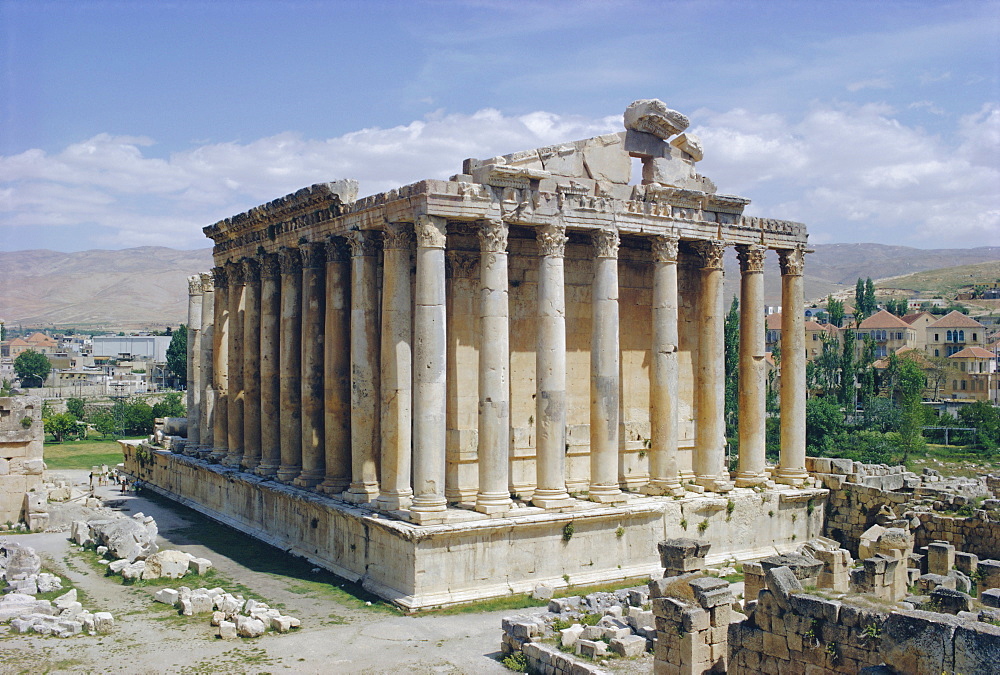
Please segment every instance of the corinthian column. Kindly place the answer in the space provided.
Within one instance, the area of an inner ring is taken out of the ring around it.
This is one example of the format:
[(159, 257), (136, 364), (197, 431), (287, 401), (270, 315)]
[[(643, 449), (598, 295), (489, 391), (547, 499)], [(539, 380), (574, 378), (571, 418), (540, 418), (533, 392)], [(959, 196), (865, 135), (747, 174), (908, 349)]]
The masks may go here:
[(302, 472), (294, 481), (297, 486), (310, 487), (318, 485), (325, 477), (324, 414), (324, 332), (325, 292), (324, 281), (326, 261), (325, 243), (305, 243), (300, 247), (303, 263), (303, 290), (301, 320), (302, 342), (301, 384), (302, 402)]
[(201, 320), (203, 293), (200, 274), (188, 277), (189, 289), (189, 297), (187, 331), (187, 371), (186, 375), (187, 397), (187, 436), (184, 454), (189, 455), (194, 454), (200, 444), (200, 427), (199, 422), (201, 403)]
[(341, 238), (331, 238), (327, 246), (324, 370), (324, 402), (325, 478), (320, 488), (326, 494), (339, 495), (349, 487), (351, 478), (350, 343), (350, 261), (348, 249)]
[(419, 216), (415, 228), (417, 237), (414, 324), (414, 404), (413, 408), (414, 458), (414, 496), (411, 508), (411, 519), (418, 523), (440, 522), (444, 518), (447, 505), (444, 497), (446, 437), (446, 296), (445, 270), (446, 220), (440, 217)]
[(346, 236), (351, 249), (351, 434), (352, 480), (349, 488), (344, 494), (344, 500), (356, 503), (366, 503), (375, 499), (379, 494), (378, 465), (380, 430), (379, 353), (377, 275), (378, 231), (352, 231)]
[(281, 464), (280, 383), (281, 284), (279, 258), (277, 254), (269, 253), (262, 256), (261, 264), (260, 339), (260, 385), (261, 453), (261, 461), (254, 472), (262, 476), (274, 476)]
[(261, 353), (261, 290), (260, 267), (258, 260), (246, 259), (243, 264), (245, 294), (243, 364), (244, 401), (243, 466), (252, 472), (261, 462)]
[(765, 482), (766, 394), (766, 381), (763, 272), (766, 247), (759, 245), (739, 245), (737, 251), (741, 270), (739, 376), (739, 470), (735, 480), (738, 487), (750, 487)]
[(678, 300), (677, 275), (678, 237), (673, 234), (657, 236), (652, 240), (653, 266), (652, 333), (652, 357), (650, 399), (651, 440), (650, 449), (650, 482), (643, 492), (657, 495), (678, 494), (682, 491), (678, 467)]
[(200, 336), (201, 353), (200, 380), (199, 386), (202, 401), (198, 423), (200, 427), (200, 445), (197, 452), (200, 457), (206, 456), (213, 450), (214, 432), (213, 347), (214, 333), (213, 327), (215, 307), (215, 292), (213, 278), (209, 272), (200, 274), (202, 289), (201, 325)]
[(476, 510), (488, 514), (502, 513), (512, 507), (508, 485), (509, 471), (510, 424), (509, 403), (509, 324), (507, 239), (508, 227), (499, 218), (481, 221), (478, 233), (481, 251), (480, 272), (480, 318), (478, 448), (479, 489), (476, 500)]
[(301, 258), (298, 249), (282, 248), (279, 252), (281, 269), (280, 366), (280, 451), (281, 461), (276, 476), (281, 482), (290, 482), (301, 473), (302, 447), (301, 399), (301, 330), (300, 315), (302, 300)]
[(540, 225), (536, 230), (538, 250), (537, 325), (536, 360), (536, 489), (532, 498), (532, 504), (541, 508), (556, 509), (568, 506), (573, 502), (566, 491), (565, 474), (566, 434), (566, 333), (564, 265), (565, 245), (568, 240), (563, 224)]
[(245, 292), (242, 263), (234, 262), (227, 265), (229, 276), (229, 289), (228, 374), (229, 378), (228, 397), (228, 452), (222, 463), (227, 466), (239, 467), (242, 461), (244, 432), (244, 411), (245, 395), (243, 381), (243, 363)]
[(412, 419), (411, 414), (412, 390), (412, 336), (411, 251), (414, 239), (412, 227), (406, 223), (386, 224), (383, 241), (383, 273), (381, 349), (381, 407), (382, 411), (381, 438), (382, 457), (381, 466), (381, 493), (378, 499), (379, 508), (389, 510), (406, 509), (412, 501), (411, 468)]
[(616, 229), (595, 230), (592, 235), (595, 254), (594, 275), (592, 286), (592, 322), (590, 400), (590, 476), (589, 500), (602, 503), (625, 501), (618, 482), (619, 417), (620, 413), (620, 355), (618, 285), (618, 260), (619, 236)]
[(227, 273), (225, 268), (221, 266), (213, 268), (215, 294), (214, 303), (213, 362), (214, 400), (213, 450), (210, 455), (211, 461), (217, 462), (227, 455), (228, 445), (228, 403), (229, 329), (229, 293)]
[(776, 477), (777, 482), (789, 484), (801, 484), (808, 476), (805, 467), (805, 433), (806, 365), (804, 335), (804, 293), (803, 289), (804, 245), (791, 249), (778, 251), (781, 270), (782, 294), (782, 318), (780, 388), (780, 447), (779, 466)]
[(700, 287), (698, 302), (699, 331), (698, 336), (697, 366), (695, 370), (696, 444), (694, 462), (695, 482), (708, 490), (723, 491), (733, 487), (728, 481), (728, 471), (725, 465), (725, 435), (724, 406), (725, 390), (724, 355), (723, 256), (725, 245), (722, 241), (696, 241), (692, 245), (701, 258)]

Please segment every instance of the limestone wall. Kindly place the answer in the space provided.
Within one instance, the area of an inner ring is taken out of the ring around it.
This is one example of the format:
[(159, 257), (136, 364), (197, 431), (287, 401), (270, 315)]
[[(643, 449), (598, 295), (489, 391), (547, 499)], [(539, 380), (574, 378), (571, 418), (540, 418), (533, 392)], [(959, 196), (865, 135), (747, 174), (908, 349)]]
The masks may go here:
[(975, 554), (981, 558), (1000, 559), (1000, 522), (991, 519), (990, 511), (976, 510), (971, 517), (955, 517), (937, 513), (918, 513), (921, 525), (914, 533), (916, 537), (915, 546), (919, 548), (937, 540), (947, 541), (963, 552)]
[(654, 543), (666, 536), (689, 536), (712, 544), (710, 562), (752, 559), (791, 549), (821, 532), (825, 491), (813, 489), (766, 493), (742, 492), (733, 496), (731, 513), (725, 498), (696, 495), (682, 499), (640, 496), (623, 506), (599, 506), (581, 502), (581, 509), (557, 514), (531, 508), (499, 519), (459, 509), (450, 523), (421, 527), (300, 489), (192, 458), (122, 442), (127, 470), (154, 490), (277, 547), (302, 556), (407, 608), (436, 606), (530, 591), (542, 582), (557, 589), (572, 584), (606, 583), (660, 572), (660, 563)]
[(42, 401), (36, 396), (0, 397), (0, 527), (10, 522), (15, 524), (24, 520), (25, 493), (41, 487), (44, 467), (43, 456), (43, 443), (44, 435), (41, 417)]

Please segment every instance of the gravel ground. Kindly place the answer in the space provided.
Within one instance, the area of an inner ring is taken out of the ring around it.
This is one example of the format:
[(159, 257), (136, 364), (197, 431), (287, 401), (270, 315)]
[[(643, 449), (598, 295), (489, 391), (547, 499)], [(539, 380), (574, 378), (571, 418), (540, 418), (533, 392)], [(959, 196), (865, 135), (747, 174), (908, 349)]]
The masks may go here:
[[(5, 536), (10, 540), (32, 546), (42, 556), (44, 567), (67, 580), (83, 594), (83, 606), (92, 611), (110, 611), (116, 619), (115, 633), (105, 636), (77, 636), (67, 639), (10, 633), (7, 626), (0, 626), (0, 673), (352, 673), (367, 674), (398, 673), (510, 673), (496, 661), (502, 616), (538, 612), (542, 609), (442, 616), (403, 617), (347, 596), (337, 596), (321, 583), (274, 573), (274, 559), (263, 565), (243, 555), (238, 562), (198, 540), (197, 515), (163, 500), (134, 495), (120, 496), (108, 487), (97, 488), (98, 496), (119, 500), (118, 510), (131, 514), (140, 511), (157, 519), (161, 548), (175, 548), (212, 560), (220, 576), (245, 586), (237, 592), (250, 592), (302, 621), (302, 629), (285, 635), (269, 634), (257, 640), (224, 641), (217, 639), (207, 617), (182, 617), (151, 598), (158, 587), (121, 585), (118, 578), (108, 578), (67, 540), (68, 532)], [(86, 482), (87, 472), (61, 471), (75, 481)], [(173, 584), (199, 586), (195, 578)]]

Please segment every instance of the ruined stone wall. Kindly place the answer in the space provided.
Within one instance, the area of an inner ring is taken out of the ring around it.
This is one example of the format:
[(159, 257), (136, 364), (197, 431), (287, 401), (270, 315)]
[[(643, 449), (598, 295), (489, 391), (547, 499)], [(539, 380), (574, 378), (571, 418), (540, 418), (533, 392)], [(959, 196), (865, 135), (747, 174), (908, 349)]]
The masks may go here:
[(36, 396), (0, 397), (0, 526), (9, 522), (14, 524), (24, 521), (24, 511), (26, 494), (41, 487), (44, 467), (43, 456), (43, 426), (41, 418), (42, 401)]
[(878, 515), (882, 506), (887, 505), (899, 513), (900, 507), (912, 497), (910, 493), (888, 491), (851, 483), (844, 483), (841, 489), (831, 489), (827, 507), (827, 518), (825, 522), (825, 536), (835, 540), (844, 548), (850, 551), (853, 557), (858, 557), (858, 545), (862, 534), (878, 521)]
[(957, 517), (936, 513), (917, 513), (922, 525), (914, 531), (916, 548), (923, 547), (934, 541), (946, 541), (954, 545), (957, 549), (966, 553), (971, 553), (985, 559), (1000, 559), (1000, 522), (991, 519), (991, 512), (977, 509), (971, 517)]

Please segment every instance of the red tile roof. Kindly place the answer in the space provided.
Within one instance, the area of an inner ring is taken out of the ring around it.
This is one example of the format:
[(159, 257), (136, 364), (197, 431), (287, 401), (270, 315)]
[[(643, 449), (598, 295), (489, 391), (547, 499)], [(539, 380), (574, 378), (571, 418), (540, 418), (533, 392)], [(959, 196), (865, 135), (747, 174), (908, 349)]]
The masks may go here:
[(910, 328), (910, 325), (904, 322), (899, 318), (885, 310), (880, 311), (861, 322), (859, 329), (863, 330), (868, 329), (905, 328)]
[(929, 326), (927, 328), (943, 328), (962, 327), (985, 328), (985, 326), (956, 310), (954, 310)]
[(994, 358), (994, 353), (980, 347), (972, 346), (971, 347), (967, 347), (949, 357), (950, 358)]

